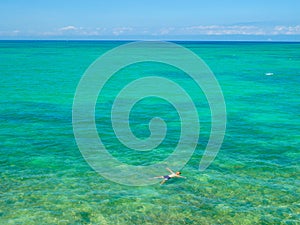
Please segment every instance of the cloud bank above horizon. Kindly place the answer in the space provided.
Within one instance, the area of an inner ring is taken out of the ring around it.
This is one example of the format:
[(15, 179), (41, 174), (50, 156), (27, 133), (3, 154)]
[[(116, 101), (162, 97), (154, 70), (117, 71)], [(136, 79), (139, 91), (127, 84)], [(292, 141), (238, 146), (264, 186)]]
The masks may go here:
[(46, 38), (63, 38), (67, 37), (82, 38), (89, 38), (89, 37), (101, 39), (103, 37), (120, 38), (125, 37), (146, 37), (153, 38), (158, 37), (179, 36), (210, 36), (208, 35), (217, 36), (235, 35), (260, 36), (270, 36), (283, 35), (287, 36), (292, 35), (300, 35), (300, 25), (289, 26), (283, 25), (266, 26), (252, 25), (204, 25), (180, 27), (164, 27), (160, 28), (138, 27), (131, 27), (127, 26), (110, 28), (102, 27), (97, 27), (93, 28), (87, 27), (81, 27), (72, 25), (68, 25), (49, 31), (45, 31), (41, 32), (37, 31), (30, 31), (32, 32), (18, 30), (4, 31), (0, 31), (0, 37), (9, 37), (14, 38), (23, 37)]

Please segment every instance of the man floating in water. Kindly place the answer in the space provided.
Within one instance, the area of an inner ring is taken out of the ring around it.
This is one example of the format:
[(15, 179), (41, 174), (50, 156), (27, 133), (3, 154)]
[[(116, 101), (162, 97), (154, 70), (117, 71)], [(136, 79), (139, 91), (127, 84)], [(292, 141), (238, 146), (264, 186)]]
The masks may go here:
[(180, 176), (181, 172), (177, 171), (179, 172), (176, 172), (176, 173), (171, 170), (172, 169), (166, 168), (171, 174), (163, 176), (158, 176), (153, 178), (159, 178), (163, 179), (160, 184), (162, 185), (163, 184), (168, 180), (172, 179), (170, 178), (176, 178), (174, 177), (179, 178), (185, 178), (186, 180), (186, 177), (182, 176)]

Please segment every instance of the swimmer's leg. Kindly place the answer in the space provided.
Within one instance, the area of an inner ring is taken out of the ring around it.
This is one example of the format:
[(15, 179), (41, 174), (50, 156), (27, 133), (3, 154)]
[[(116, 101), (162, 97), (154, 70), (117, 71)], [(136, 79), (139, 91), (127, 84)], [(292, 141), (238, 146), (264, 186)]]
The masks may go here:
[(163, 185), (166, 181), (166, 179), (163, 179), (160, 184)]

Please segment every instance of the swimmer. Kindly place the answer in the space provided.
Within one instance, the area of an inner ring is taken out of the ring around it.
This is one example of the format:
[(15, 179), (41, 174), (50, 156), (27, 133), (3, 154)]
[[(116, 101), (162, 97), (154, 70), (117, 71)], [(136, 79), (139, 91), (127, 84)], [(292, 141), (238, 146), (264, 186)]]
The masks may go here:
[(158, 176), (153, 178), (159, 178), (163, 179), (160, 184), (162, 185), (163, 184), (168, 180), (172, 179), (170, 178), (176, 178), (174, 177), (181, 178), (185, 178), (186, 180), (186, 177), (182, 176), (180, 176), (181, 172), (177, 171), (179, 172), (176, 172), (176, 173), (171, 170), (172, 169), (166, 168), (171, 174), (163, 176)]

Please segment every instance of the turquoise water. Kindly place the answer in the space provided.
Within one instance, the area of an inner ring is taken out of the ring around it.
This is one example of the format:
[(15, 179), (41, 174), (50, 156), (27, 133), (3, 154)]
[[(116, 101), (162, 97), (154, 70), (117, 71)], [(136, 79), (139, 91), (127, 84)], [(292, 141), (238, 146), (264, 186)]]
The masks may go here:
[[(200, 42), (180, 42), (205, 61), (214, 73), (222, 88), (227, 108), (227, 128), (224, 142), (217, 157), (207, 170), (198, 172), (199, 161), (207, 143), (210, 129), (210, 111), (203, 95), (196, 91), (193, 84), (179, 71), (156, 64), (148, 64), (134, 65), (127, 70), (119, 71), (119, 77), (130, 74), (132, 80), (140, 73), (161, 75), (180, 83), (195, 98), (199, 98), (197, 106), (201, 123), (201, 135), (195, 153), (181, 172), (188, 179), (172, 179), (164, 185), (154, 185), (142, 187), (130, 187), (111, 182), (92, 170), (83, 158), (76, 144), (72, 127), (72, 104), (78, 82), (89, 65), (103, 53), (123, 42), (61, 41), (0, 41), (0, 50), (1, 85), (0, 94), (0, 178), (0, 224), (264, 224), (300, 224), (300, 154), (299, 150), (300, 138), (299, 88), (300, 78), (300, 43)], [(112, 79), (106, 91), (107, 96), (99, 101), (96, 108), (97, 127), (104, 142), (111, 153), (121, 161), (134, 165), (147, 165), (161, 160), (171, 153), (178, 139), (178, 115), (172, 106), (159, 99), (145, 99), (133, 108), (130, 120), (133, 132), (139, 137), (147, 137), (149, 133), (147, 126), (150, 119), (158, 115), (164, 118), (170, 128), (165, 140), (157, 150), (143, 154), (133, 152), (123, 146), (115, 137), (109, 121), (109, 111), (114, 95), (122, 87), (122, 83)]]

